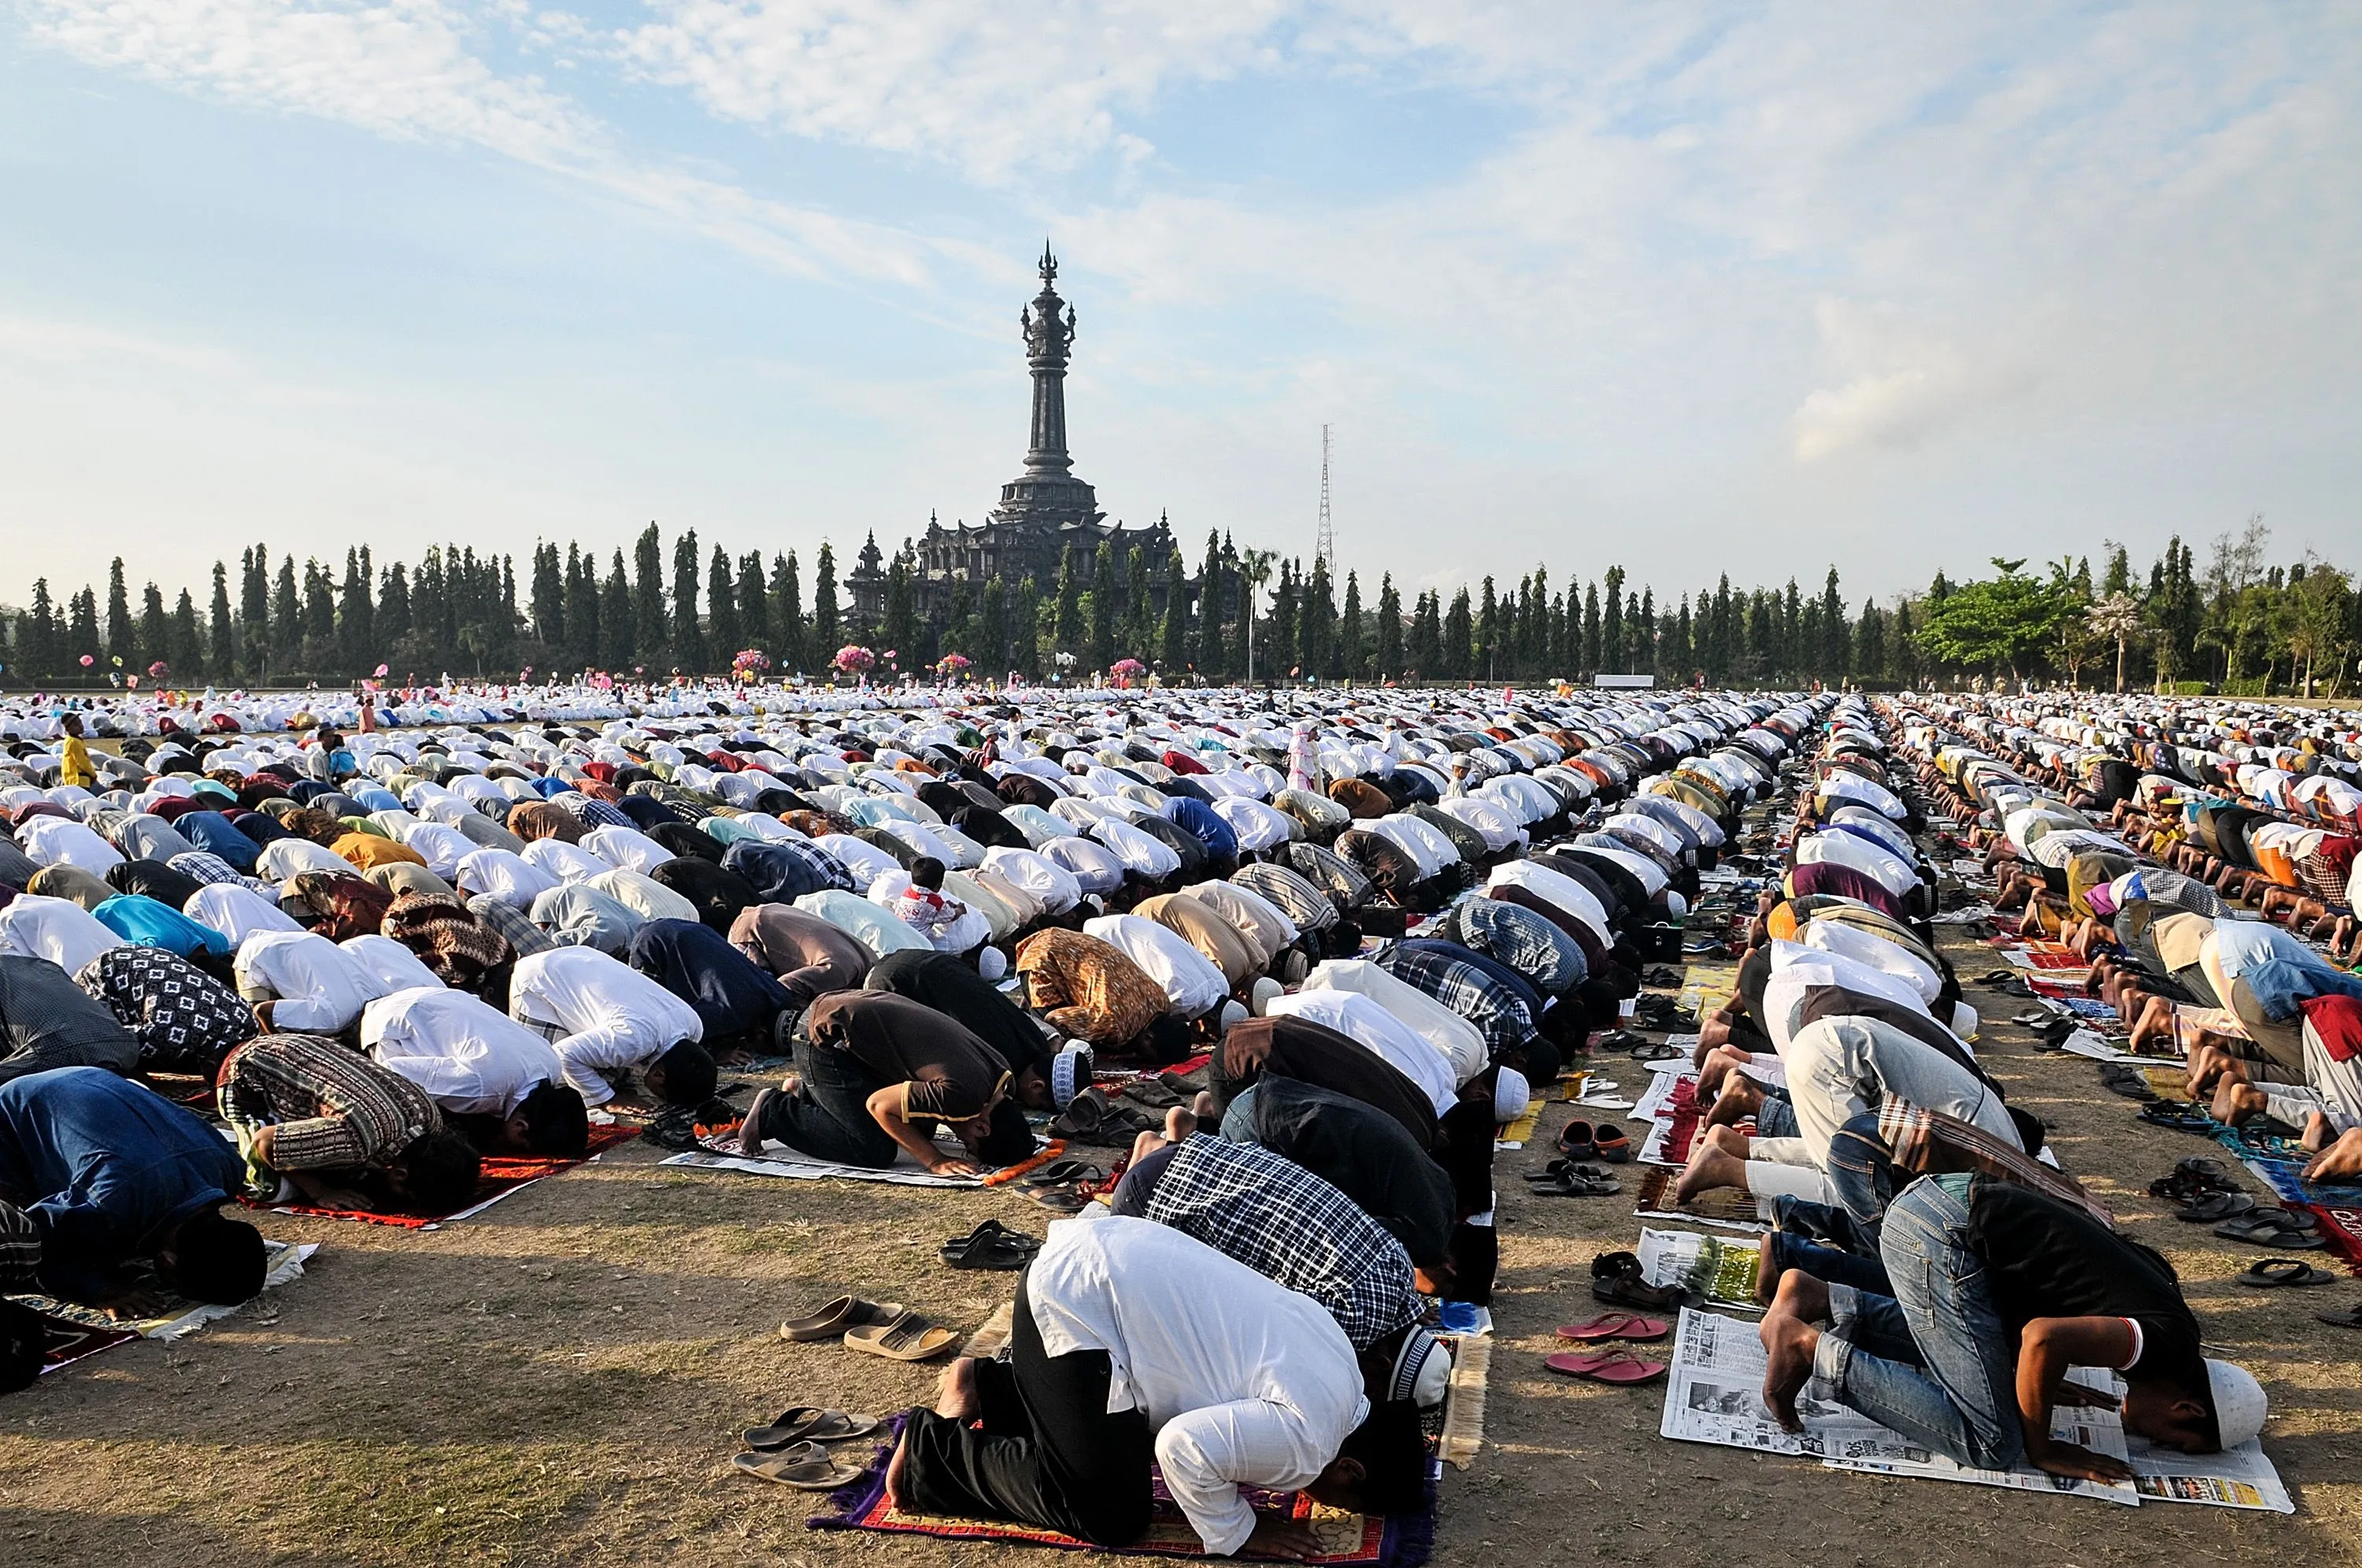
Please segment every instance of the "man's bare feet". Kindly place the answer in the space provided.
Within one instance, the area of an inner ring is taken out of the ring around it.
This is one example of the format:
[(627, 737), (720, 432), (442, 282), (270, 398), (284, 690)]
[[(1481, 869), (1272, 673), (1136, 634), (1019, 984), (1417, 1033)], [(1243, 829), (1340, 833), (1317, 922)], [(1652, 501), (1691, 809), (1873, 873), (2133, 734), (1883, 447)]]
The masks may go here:
[(1758, 1267), (1754, 1296), (1759, 1305), (1768, 1307), (1774, 1297), (1782, 1274), (1775, 1266), (1774, 1256), (1773, 1233), (1767, 1231), (1759, 1240)]
[(2362, 1129), (2354, 1129), (2341, 1134), (2307, 1165), (2303, 1172), (2305, 1179), (2312, 1181), (2347, 1180), (2362, 1176)]
[(1169, 1109), (1165, 1120), (1165, 1139), (1177, 1144), (1194, 1135), (1198, 1129), (1199, 1117), (1187, 1107), (1175, 1106)]
[(1787, 1274), (1758, 1331), (1767, 1354), (1767, 1366), (1761, 1398), (1785, 1430), (1801, 1431), (1804, 1426), (1794, 1400), (1811, 1378), (1820, 1333), (1793, 1300), (1794, 1282), (1811, 1278), (1794, 1270)]
[(1699, 1077), (1695, 1092), (1702, 1096), (1716, 1095), (1727, 1076), (1753, 1060), (1752, 1053), (1724, 1043), (1704, 1053), (1699, 1059)]
[(944, 1367), (939, 1377), (935, 1411), (940, 1416), (963, 1421), (976, 1419), (981, 1412), (976, 1386), (975, 1358), (964, 1355), (956, 1357)]
[(1763, 1091), (1746, 1074), (1735, 1071), (1727, 1073), (1704, 1122), (1708, 1127), (1731, 1126), (1758, 1113), (1765, 1099)]
[(764, 1140), (759, 1131), (767, 1104), (776, 1091), (766, 1088), (757, 1092), (751, 1102), (741, 1126), (738, 1142), (742, 1154), (748, 1156), (759, 1155)]
[(2173, 1004), (2159, 997), (2144, 997), (2138, 1011), (2130, 1015), (2131, 1027), (2126, 1048), (2137, 1053), (2148, 1046), (2169, 1047), (2175, 1040), (2175, 1016)]
[[(1676, 1185), (1675, 1199), (1683, 1203), (1705, 1192), (1726, 1187), (1746, 1187), (1745, 1139), (1727, 1128), (1716, 1128), (1701, 1134)], [(1726, 1144), (1726, 1140), (1738, 1142), (1740, 1152), (1733, 1153)]]
[(1188, 1109), (1201, 1121), (1218, 1121), (1220, 1112), (1219, 1104), (1210, 1091), (1199, 1091), (1193, 1099)]
[(2209, 1110), (2215, 1120), (2230, 1126), (2236, 1126), (2268, 1110), (2269, 1102), (2263, 1092), (2225, 1074), (2217, 1086)]
[(884, 1480), (884, 1498), (889, 1507), (899, 1510), (902, 1507), (904, 1496), (902, 1490), (908, 1466), (910, 1438), (907, 1430), (898, 1443), (889, 1464)]
[(1130, 1166), (1135, 1167), (1158, 1149), (1167, 1146), (1168, 1141), (1165, 1136), (1153, 1131), (1142, 1131), (1137, 1135), (1130, 1152), (1129, 1162)]

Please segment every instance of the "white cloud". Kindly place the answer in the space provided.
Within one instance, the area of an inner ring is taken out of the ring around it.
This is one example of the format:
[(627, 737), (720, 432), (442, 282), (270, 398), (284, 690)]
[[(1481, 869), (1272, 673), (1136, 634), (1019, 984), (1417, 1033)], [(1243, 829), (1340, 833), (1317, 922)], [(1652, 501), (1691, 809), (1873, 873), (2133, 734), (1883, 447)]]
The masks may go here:
[(1793, 416), (1795, 457), (1807, 464), (1858, 447), (1907, 449), (1995, 403), (2022, 394), (2035, 381), (2030, 370), (1999, 363), (1973, 363), (1953, 341), (1913, 327), (1890, 310), (1866, 309), (1840, 300), (1824, 300), (1816, 306), (1816, 317), (1825, 347), (1849, 380), (1838, 387), (1810, 392)]

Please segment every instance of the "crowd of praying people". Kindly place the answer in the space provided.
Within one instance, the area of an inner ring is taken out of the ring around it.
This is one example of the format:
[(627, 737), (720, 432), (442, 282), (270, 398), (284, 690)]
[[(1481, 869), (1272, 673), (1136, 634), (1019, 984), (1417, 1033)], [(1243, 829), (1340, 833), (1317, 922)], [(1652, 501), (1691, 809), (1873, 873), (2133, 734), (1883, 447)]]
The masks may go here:
[[(2242, 734), (2134, 702), (2107, 710), (1813, 695), (1103, 692), (818, 694), (777, 688), (609, 712), (610, 693), (496, 701), (417, 728), (275, 728), (292, 700), (195, 725), (119, 701), (90, 712), (0, 701), (0, 1284), (127, 1312), (158, 1292), (235, 1304), (262, 1288), (266, 1247), (241, 1206), (447, 1215), (469, 1204), (487, 1157), (576, 1158), (619, 1115), (734, 1121), (738, 1151), (966, 1177), (1025, 1163), (1048, 1136), (1122, 1151), (1101, 1198), (1055, 1224), (1021, 1277), (1005, 1356), (955, 1359), (895, 1446), (887, 1492), (923, 1511), (1013, 1520), (1113, 1547), (1148, 1528), (1151, 1463), (1209, 1552), (1304, 1553), (1305, 1527), (1252, 1508), (1242, 1488), (1291, 1491), (1371, 1514), (1421, 1507), (1430, 1410), (1451, 1375), (1432, 1309), (1491, 1303), (1497, 1132), (1592, 1050), (1622, 1047), (1650, 966), (1677, 962), (1700, 874), (1801, 770), (1786, 862), (1751, 925), (1732, 1002), (1702, 1022), (1695, 1064), (1704, 1118), (1678, 1196), (1742, 1187), (1777, 1220), (1761, 1252), (1770, 1405), (1787, 1421), (1814, 1375), (1846, 1406), (1966, 1464), (2105, 1476), (2117, 1463), (2048, 1440), (2070, 1365), (2121, 1371), (2133, 1431), (2193, 1452), (2237, 1445), (2262, 1427), (2264, 1394), (2244, 1370), (2209, 1358), (2166, 1261), (2119, 1234), (1976, 1059), (1979, 1017), (1935, 939), (1934, 812), (1995, 866), (2005, 908), (2089, 954), (2136, 1028), (2190, 1041), (2191, 1086), (2227, 1119), (2281, 1119), (2335, 1172), (2362, 1170), (2351, 890), (2353, 744)], [(1204, 1077), (1156, 1121), (1109, 1088), (1204, 1057)], [(9, 1303), (0, 1386), (22, 1387), (39, 1369), (29, 1312)], [(789, 1068), (739, 1112), (716, 1099), (726, 1070), (782, 1056)]]

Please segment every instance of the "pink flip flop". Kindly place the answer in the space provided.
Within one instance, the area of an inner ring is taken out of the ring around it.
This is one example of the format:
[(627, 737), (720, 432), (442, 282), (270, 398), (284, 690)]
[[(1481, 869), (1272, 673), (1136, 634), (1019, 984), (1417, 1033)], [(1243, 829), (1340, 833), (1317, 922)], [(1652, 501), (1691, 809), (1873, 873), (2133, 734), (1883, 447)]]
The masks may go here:
[(1635, 1386), (1650, 1382), (1666, 1375), (1668, 1364), (1640, 1360), (1622, 1349), (1585, 1353), (1560, 1353), (1548, 1356), (1544, 1364), (1549, 1370), (1573, 1377), (1618, 1386)]
[(1671, 1331), (1668, 1321), (1628, 1313), (1611, 1312), (1579, 1324), (1562, 1326), (1555, 1331), (1559, 1338), (1569, 1341), (1586, 1342), (1609, 1340), (1639, 1342), (1661, 1340)]

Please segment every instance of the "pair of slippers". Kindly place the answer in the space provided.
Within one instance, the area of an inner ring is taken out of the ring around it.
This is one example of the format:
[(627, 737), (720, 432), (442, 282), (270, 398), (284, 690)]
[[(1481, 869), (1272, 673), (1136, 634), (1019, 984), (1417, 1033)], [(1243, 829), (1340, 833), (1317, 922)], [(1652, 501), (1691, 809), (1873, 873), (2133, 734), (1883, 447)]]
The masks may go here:
[(1598, 1166), (1566, 1158), (1552, 1161), (1540, 1170), (1525, 1173), (1533, 1194), (1540, 1197), (1597, 1197), (1613, 1195), (1620, 1190), (1620, 1184)]
[(943, 1263), (958, 1269), (1006, 1272), (1022, 1268), (1042, 1247), (1041, 1240), (1009, 1229), (994, 1219), (981, 1222), (968, 1235), (945, 1241), (938, 1251)]
[(1606, 1123), (1596, 1124), (1576, 1119), (1567, 1123), (1557, 1137), (1557, 1149), (1569, 1161), (1599, 1159), (1613, 1163), (1623, 1163), (1631, 1159), (1632, 1148), (1630, 1139), (1620, 1128)]
[(879, 1303), (847, 1296), (830, 1301), (813, 1312), (781, 1323), (781, 1337), (800, 1343), (838, 1337), (845, 1348), (897, 1361), (918, 1362), (940, 1354), (958, 1342), (958, 1334), (896, 1303)]
[(1089, 1206), (1093, 1195), (1104, 1182), (1105, 1173), (1095, 1164), (1071, 1159), (1054, 1161), (1021, 1177), (1021, 1184), (1033, 1202), (1055, 1214), (1066, 1217), (1077, 1214)]
[(2137, 1114), (2139, 1121), (2171, 1130), (2210, 1135), (2221, 1126), (2205, 1108), (2190, 1101), (2167, 1099), (2159, 1099), (2143, 1106)]
[(2150, 1085), (2144, 1072), (2128, 1063), (2111, 1063), (2103, 1066), (2101, 1076), (2103, 1087), (2118, 1095), (2145, 1104), (2156, 1102), (2160, 1098)]
[(1162, 1121), (1153, 1121), (1132, 1105), (1120, 1103), (1103, 1088), (1096, 1086), (1080, 1092), (1049, 1125), (1049, 1137), (1108, 1146), (1129, 1146), (1141, 1132), (1162, 1129)]
[[(2335, 1275), (2294, 1258), (2266, 1258), (2255, 1262), (2236, 1278), (2241, 1285), (2260, 1288), (2320, 1286), (2334, 1283)], [(2333, 1320), (2324, 1316), (2323, 1321)]]
[(1658, 1312), (1684, 1304), (1688, 1294), (1679, 1286), (1649, 1285), (1638, 1255), (1626, 1250), (1602, 1254), (1592, 1263), (1592, 1292), (1596, 1300), (1616, 1307)]
[(2317, 1251), (2326, 1246), (2325, 1239), (2319, 1233), (2317, 1221), (2312, 1214), (2280, 1208), (2265, 1208), (2251, 1206), (2248, 1210), (2213, 1228), (2214, 1235), (2275, 1251)]
[(745, 1430), (741, 1436), (748, 1451), (734, 1455), (734, 1467), (753, 1477), (804, 1490), (823, 1491), (844, 1485), (863, 1474), (863, 1467), (840, 1464), (828, 1451), (826, 1444), (866, 1437), (878, 1429), (880, 1419), (829, 1408), (798, 1407), (782, 1413), (771, 1425)]

